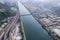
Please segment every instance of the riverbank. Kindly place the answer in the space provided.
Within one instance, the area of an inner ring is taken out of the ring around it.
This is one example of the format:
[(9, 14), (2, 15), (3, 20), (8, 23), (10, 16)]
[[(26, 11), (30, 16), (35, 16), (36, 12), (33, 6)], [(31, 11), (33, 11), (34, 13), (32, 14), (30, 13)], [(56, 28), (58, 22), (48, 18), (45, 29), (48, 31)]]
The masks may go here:
[(21, 14), (20, 7), (21, 6), (19, 0), (18, 3), (18, 7), (20, 15), (19, 17), (19, 21), (17, 22), (20, 22), (20, 25), (22, 37), (23, 39), (21, 40), (26, 40), (26, 37), (23, 25), (21, 18)]
[(35, 19), (35, 21), (36, 19), (38, 23), (42, 25), (42, 28), (46, 30), (51, 37), (55, 40), (56, 40), (52, 35), (50, 31), (51, 30), (48, 30), (46, 26), (40, 21), (31, 14)]
[(23, 25), (21, 18), (20, 16), (20, 19), (19, 19), (21, 23), (20, 22), (22, 34), (23, 40), (26, 40), (26, 37)]
[(42, 25), (42, 29), (43, 27), (54, 40), (60, 40), (58, 36), (56, 34), (56, 37), (53, 33), (53, 32), (50, 31), (52, 30), (48, 29), (48, 27), (43, 24), (39, 19), (35, 18), (33, 14), (31, 14), (35, 19), (36, 21), (37, 19), (38, 23)]
[(20, 17), (18, 20), (15, 28), (12, 27), (12, 29), (10, 33), (9, 39), (14, 40), (26, 40), (25, 34), (22, 22), (20, 19)]

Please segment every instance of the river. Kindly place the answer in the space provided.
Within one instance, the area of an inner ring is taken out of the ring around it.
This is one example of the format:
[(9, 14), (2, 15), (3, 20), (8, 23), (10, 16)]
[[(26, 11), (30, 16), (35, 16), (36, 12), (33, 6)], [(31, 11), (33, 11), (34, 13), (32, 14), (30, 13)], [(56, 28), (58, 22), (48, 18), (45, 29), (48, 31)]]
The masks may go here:
[[(54, 40), (51, 38), (52, 37), (48, 35), (47, 31), (45, 31), (39, 23), (34, 19), (32, 15), (28, 15), (26, 16), (21, 16), (22, 21), (24, 26), (24, 30), (26, 35), (26, 39), (29, 40)], [(17, 4), (19, 5), (20, 15), (30, 14), (30, 13), (21, 3)]]

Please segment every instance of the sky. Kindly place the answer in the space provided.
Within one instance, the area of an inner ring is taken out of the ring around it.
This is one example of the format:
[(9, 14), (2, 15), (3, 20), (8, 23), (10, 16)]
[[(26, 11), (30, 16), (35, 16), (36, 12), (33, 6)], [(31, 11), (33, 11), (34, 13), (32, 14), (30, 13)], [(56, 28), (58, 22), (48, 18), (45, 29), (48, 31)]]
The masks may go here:
[[(20, 1), (25, 2), (30, 1), (37, 2), (37, 1), (46, 3), (49, 2), (60, 2), (60, 0), (17, 0)], [(16, 1), (14, 0), (3, 0), (6, 1)]]
[(51, 1), (53, 0), (33, 0), (35, 1), (46, 2)]
[[(31, 1), (44, 1), (42, 0), (28, 0)], [(29, 1), (27, 0), (20, 0), (23, 1)]]
[(48, 2), (46, 3), (51, 2), (60, 2), (60, 0), (21, 0), (20, 1), (24, 2), (31, 1), (36, 2), (40, 1), (38, 2), (44, 2), (44, 3)]

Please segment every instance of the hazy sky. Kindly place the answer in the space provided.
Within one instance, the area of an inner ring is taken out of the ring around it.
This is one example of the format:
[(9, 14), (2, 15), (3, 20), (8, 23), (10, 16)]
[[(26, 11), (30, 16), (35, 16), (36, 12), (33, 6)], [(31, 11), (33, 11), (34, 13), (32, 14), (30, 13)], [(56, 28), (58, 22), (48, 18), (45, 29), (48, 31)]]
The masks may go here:
[(35, 1), (45, 2), (49, 2), (53, 1), (57, 2), (55, 1), (60, 1), (60, 0), (19, 0), (25, 2), (30, 1), (37, 2)]
[[(60, 2), (60, 0), (18, 0), (24, 2), (30, 1), (37, 2), (37, 1), (44, 2), (49, 2), (53, 1), (54, 2), (58, 2), (56, 1)], [(14, 0), (4, 0), (7, 1), (16, 1)]]
[(50, 0), (36, 0), (34, 1), (39, 1), (43, 2), (52, 1)]
[[(46, 1), (46, 0), (29, 0), (29, 1)], [(21, 0), (21, 1), (28, 1), (28, 0)], [(48, 0), (47, 1), (48, 1)]]

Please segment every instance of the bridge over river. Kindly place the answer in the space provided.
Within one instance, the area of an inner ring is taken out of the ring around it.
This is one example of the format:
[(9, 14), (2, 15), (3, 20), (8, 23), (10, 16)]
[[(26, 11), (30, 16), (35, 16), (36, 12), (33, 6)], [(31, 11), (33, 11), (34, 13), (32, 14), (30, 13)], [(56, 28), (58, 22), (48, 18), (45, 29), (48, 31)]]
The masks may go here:
[(32, 14), (22, 14), (24, 15), (19, 15), (22, 16), (28, 16)]

